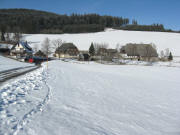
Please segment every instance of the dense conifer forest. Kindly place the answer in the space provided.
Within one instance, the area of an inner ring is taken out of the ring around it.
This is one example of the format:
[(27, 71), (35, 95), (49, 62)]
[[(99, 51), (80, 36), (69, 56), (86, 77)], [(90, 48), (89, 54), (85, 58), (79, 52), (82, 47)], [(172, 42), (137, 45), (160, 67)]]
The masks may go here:
[[(130, 19), (121, 17), (105, 16), (101, 16), (97, 14), (83, 14), (61, 15), (53, 13), (43, 11), (27, 9), (0, 9), (0, 31), (3, 32), (17, 32), (33, 34), (38, 33), (53, 34), (72, 33), (76, 33), (97, 32), (102, 31), (107, 27), (109, 27), (119, 29), (130, 30), (151, 31), (167, 31), (162, 24), (146, 25), (139, 25), (138, 26), (137, 21), (133, 20), (131, 25), (130, 23)], [(170, 31), (172, 30), (167, 30)]]

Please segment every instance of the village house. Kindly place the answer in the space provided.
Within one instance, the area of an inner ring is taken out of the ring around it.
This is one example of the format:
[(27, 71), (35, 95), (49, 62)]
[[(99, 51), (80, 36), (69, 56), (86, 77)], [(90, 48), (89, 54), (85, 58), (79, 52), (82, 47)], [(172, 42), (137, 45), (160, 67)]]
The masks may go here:
[(20, 59), (31, 56), (33, 55), (33, 51), (31, 47), (29, 46), (27, 42), (18, 42), (18, 43), (14, 45), (11, 49), (10, 54), (11, 56), (15, 56), (16, 58)]
[(118, 52), (117, 51), (116, 49), (110, 49), (112, 48), (108, 49), (104, 48), (99, 48), (97, 52), (97, 55), (101, 57), (100, 58), (101, 60), (105, 60), (112, 61), (112, 59), (116, 57)]
[(107, 56), (111, 57), (115, 57), (117, 54), (117, 50), (115, 49), (107, 49)]
[(2, 54), (9, 55), (10, 52), (10, 48), (11, 49), (13, 45), (5, 42), (0, 42), (0, 53)]
[(120, 52), (123, 57), (123, 58), (128, 59), (142, 60), (145, 61), (158, 61), (158, 54), (156, 49), (150, 44), (135, 44), (129, 43), (131, 44), (127, 44), (127, 45), (122, 47), (120, 50)]
[(55, 57), (62, 58), (78, 58), (79, 51), (77, 47), (72, 43), (63, 43), (61, 46), (56, 49), (55, 53)]
[(102, 56), (106, 56), (107, 54), (107, 49), (105, 48), (99, 48), (97, 52), (97, 55)]

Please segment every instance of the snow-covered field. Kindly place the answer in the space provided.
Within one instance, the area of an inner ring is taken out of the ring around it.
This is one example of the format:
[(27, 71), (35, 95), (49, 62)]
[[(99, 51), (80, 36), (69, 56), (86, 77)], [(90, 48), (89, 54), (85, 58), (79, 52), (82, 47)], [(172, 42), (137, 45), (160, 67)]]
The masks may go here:
[(0, 134), (6, 134), (4, 133), (23, 135), (41, 135), (39, 134), (48, 135), (179, 135), (180, 133), (180, 77), (180, 68), (172, 67), (141, 66), (115, 65), (105, 65), (94, 63), (81, 63), (63, 62), (58, 60), (49, 62), (47, 70), (45, 63), (44, 67), (26, 75), (13, 82), (7, 84), (0, 88)]
[(32, 66), (33, 64), (26, 63), (17, 61), (6, 57), (0, 56), (0, 71), (2, 71), (12, 69), (21, 67)]
[(158, 32), (143, 32), (133, 31), (129, 31), (115, 30), (109, 29), (104, 32), (91, 33), (81, 34), (26, 34), (24, 35), (24, 39), (31, 43), (31, 46), (39, 46), (39, 50), (41, 48), (41, 44), (43, 40), (47, 37), (52, 40), (55, 39), (60, 38), (64, 41), (69, 42), (73, 42), (79, 49), (80, 50), (88, 50), (91, 43), (91, 42), (102, 43), (107, 43), (109, 44), (109, 48), (116, 48), (116, 44), (119, 43), (120, 45), (124, 45), (127, 43), (153, 43), (157, 46), (158, 52), (167, 48), (169, 48), (173, 55), (176, 56), (180, 56), (180, 34), (176, 33)]

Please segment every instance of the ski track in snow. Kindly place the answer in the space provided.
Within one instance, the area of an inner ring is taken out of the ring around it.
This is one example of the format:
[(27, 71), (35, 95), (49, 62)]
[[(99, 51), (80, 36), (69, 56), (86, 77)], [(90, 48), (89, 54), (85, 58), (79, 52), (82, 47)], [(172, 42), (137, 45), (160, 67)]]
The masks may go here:
[[(42, 112), (44, 107), (48, 102), (50, 100), (51, 90), (47, 83), (48, 74), (47, 69), (43, 68), (42, 68), (28, 74), (16, 81), (9, 84), (7, 84), (0, 89), (0, 135), (3, 134), (17, 135), (23, 128), (27, 123), (31, 121), (31, 117), (40, 112)], [(45, 96), (39, 97), (39, 96), (38, 92), (42, 93), (43, 90), (45, 94), (42, 94)], [(18, 117), (18, 114), (22, 114), (20, 115)]]

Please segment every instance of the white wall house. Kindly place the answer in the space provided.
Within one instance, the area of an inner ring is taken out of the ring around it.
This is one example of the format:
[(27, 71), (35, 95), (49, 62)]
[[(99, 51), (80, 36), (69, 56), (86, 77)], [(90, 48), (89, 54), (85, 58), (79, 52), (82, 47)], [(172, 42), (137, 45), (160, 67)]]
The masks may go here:
[(16, 58), (23, 58), (28, 56), (32, 56), (33, 52), (32, 48), (29, 46), (27, 42), (20, 42), (18, 43), (12, 47), (10, 54), (12, 56), (16, 56)]

